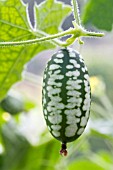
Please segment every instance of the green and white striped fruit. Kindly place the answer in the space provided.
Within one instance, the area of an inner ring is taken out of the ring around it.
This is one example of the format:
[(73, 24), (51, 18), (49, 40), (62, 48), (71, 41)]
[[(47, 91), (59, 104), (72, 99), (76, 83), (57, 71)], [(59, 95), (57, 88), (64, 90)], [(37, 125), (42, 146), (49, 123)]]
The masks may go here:
[(65, 155), (67, 154), (66, 147), (66, 143), (71, 142), (77, 139), (83, 132), (87, 124), (87, 123), (89, 116), (90, 111), (91, 95), (90, 87), (89, 78), (88, 72), (83, 59), (79, 53), (74, 50), (70, 48), (64, 48), (66, 49), (61, 49), (56, 53), (54, 54), (47, 64), (47, 65), (44, 72), (43, 80), (42, 101), (43, 107), (43, 111), (47, 126), (50, 132), (54, 137), (62, 142), (62, 148), (60, 152)]

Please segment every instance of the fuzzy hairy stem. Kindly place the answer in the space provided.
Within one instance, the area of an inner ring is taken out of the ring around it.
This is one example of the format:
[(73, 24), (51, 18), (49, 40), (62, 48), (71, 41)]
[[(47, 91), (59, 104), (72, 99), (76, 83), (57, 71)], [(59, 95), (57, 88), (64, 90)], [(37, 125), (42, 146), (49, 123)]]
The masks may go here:
[(71, 28), (67, 30), (57, 34), (45, 36), (45, 37), (33, 39), (31, 40), (22, 41), (12, 42), (0, 42), (0, 48), (2, 46), (3, 47), (8, 46), (6, 47), (11, 46), (15, 46), (24, 45), (28, 45), (37, 43), (45, 41), (50, 40), (61, 37), (72, 34), (72, 28)]
[[(99, 33), (89, 32), (85, 30), (81, 27), (77, 26), (79, 27), (73, 28), (69, 28), (68, 30), (61, 32), (57, 34), (45, 36), (45, 37), (33, 39), (31, 40), (22, 41), (12, 42), (0, 42), (0, 47), (16, 46), (25, 45), (29, 45), (39, 43), (45, 41), (51, 40), (58, 45), (61, 46), (65, 47), (70, 45), (77, 39), (75, 38), (84, 37), (92, 37), (90, 36), (101, 37), (105, 35), (103, 33)], [(59, 40), (55, 41), (54, 39), (66, 36), (68, 35), (72, 35), (71, 38), (67, 39), (67, 41), (66, 42), (58, 41)]]
[[(102, 33), (98, 33), (86, 31), (81, 25), (81, 21), (79, 15), (78, 5), (77, 0), (72, 0), (73, 12), (75, 19), (72, 23), (73, 23), (74, 28), (69, 28), (68, 30), (64, 31), (61, 32), (56, 34), (51, 35), (45, 34), (47, 33), (41, 32), (39, 29), (37, 32), (33, 32), (33, 34), (37, 37), (39, 38), (28, 40), (22, 41), (6, 42), (0, 42), (0, 47), (4, 47), (25, 45), (29, 45), (43, 42), (44, 41), (49, 41), (49, 40), (54, 44), (58, 46), (65, 47), (69, 46), (70, 45), (78, 38), (79, 43), (82, 44), (83, 44), (83, 40), (82, 42), (81, 37), (101, 37), (105, 35)], [(68, 38), (65, 42), (59, 41), (61, 40), (57, 39), (65, 36), (70, 36), (69, 35), (72, 37)]]
[(79, 12), (77, 0), (72, 0), (73, 11), (74, 17), (76, 21), (77, 24), (80, 25), (81, 25), (80, 17), (79, 16)]

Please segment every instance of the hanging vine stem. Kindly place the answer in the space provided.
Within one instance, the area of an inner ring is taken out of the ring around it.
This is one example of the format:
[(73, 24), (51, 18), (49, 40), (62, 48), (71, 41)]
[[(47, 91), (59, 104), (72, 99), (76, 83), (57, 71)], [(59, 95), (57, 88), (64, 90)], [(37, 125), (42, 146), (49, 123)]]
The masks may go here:
[(79, 13), (78, 5), (77, 0), (72, 0), (73, 14), (76, 22), (80, 27), (81, 23)]
[[(41, 31), (41, 35), (39, 31), (40, 36), (41, 36), (43, 37), (39, 38), (23, 41), (11, 42), (0, 42), (0, 47), (18, 46), (25, 45), (29, 45), (43, 42), (44, 41), (52, 40), (50, 41), (57, 45), (62, 47), (66, 47), (70, 45), (78, 38), (80, 44), (84, 43), (81, 41), (80, 37), (101, 37), (105, 35), (102, 33), (98, 33), (86, 31), (81, 25), (81, 23), (79, 15), (78, 5), (77, 0), (72, 0), (73, 11), (75, 20), (72, 22), (74, 27), (75, 28), (69, 28), (68, 30), (64, 31), (61, 32), (56, 34), (50, 35), (47, 34), (42, 32)], [(66, 42), (64, 42), (57, 39), (65, 36), (67, 36), (70, 35), (72, 36), (65, 41)], [(33, 33), (33, 34), (37, 36), (37, 33)]]
[[(72, 35), (70, 39), (69, 37), (66, 42), (58, 41), (56, 41), (56, 44), (60, 46), (65, 47), (70, 45), (77, 39), (75, 38), (84, 37), (101, 37), (105, 35), (103, 33), (99, 33), (91, 32), (85, 30), (81, 27), (76, 25), (76, 28), (69, 28), (68, 30), (61, 32), (57, 34), (52, 35), (48, 35), (48, 36), (36, 39), (28, 40), (24, 41), (10, 42), (0, 42), (0, 47), (16, 46), (23, 45), (28, 45), (38, 43), (49, 40), (51, 40), (62, 37), (69, 35)], [(55, 44), (55, 41), (54, 42)]]

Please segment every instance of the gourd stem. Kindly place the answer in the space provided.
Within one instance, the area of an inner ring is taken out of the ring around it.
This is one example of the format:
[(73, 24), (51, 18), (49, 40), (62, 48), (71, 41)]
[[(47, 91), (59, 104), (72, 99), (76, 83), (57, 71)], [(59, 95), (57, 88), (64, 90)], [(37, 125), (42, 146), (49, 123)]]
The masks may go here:
[(67, 156), (68, 152), (67, 153), (67, 148), (66, 143), (62, 143), (60, 153), (62, 155)]

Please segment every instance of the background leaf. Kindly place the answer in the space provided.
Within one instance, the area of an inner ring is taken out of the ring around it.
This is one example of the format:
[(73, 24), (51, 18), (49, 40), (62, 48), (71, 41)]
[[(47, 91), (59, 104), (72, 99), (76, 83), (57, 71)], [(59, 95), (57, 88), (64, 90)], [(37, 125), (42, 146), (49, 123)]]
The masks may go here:
[[(54, 45), (47, 42), (42, 42), (44, 43), (37, 44), (33, 46), (28, 47), (28, 46), (17, 47), (3, 48), (0, 49), (0, 64), (1, 62), (0, 69), (0, 100), (4, 97), (6, 93), (12, 85), (16, 82), (21, 79), (21, 73), (23, 69), (24, 64), (28, 62), (32, 57), (42, 51), (48, 49), (56, 47)], [(17, 0), (9, 0), (2, 4), (0, 4), (0, 29), (1, 27), (0, 36), (0, 41), (12, 41), (32, 39), (38, 37), (40, 37), (40, 32), (38, 31), (36, 32), (36, 36), (33, 34), (35, 33), (30, 30), (27, 20), (26, 15), (26, 9), (24, 5), (23, 7), (21, 2)], [(66, 12), (68, 14), (70, 11), (70, 7), (66, 5), (62, 4), (64, 3), (55, 2), (52, 0), (47, 1), (40, 6), (41, 10), (46, 12), (45, 13), (44, 18), (43, 16), (44, 12), (40, 13), (40, 20), (38, 20), (38, 25), (40, 25), (40, 30), (42, 30), (45, 32), (51, 33), (58, 32), (59, 25), (62, 23), (62, 18), (63, 20), (66, 16)], [(41, 18), (43, 17), (44, 21), (46, 20), (46, 23), (42, 22)], [(60, 12), (60, 17), (59, 14), (57, 19), (57, 14), (59, 10)], [(46, 25), (51, 21), (52, 19), (52, 21), (51, 25)], [(55, 18), (53, 21), (53, 11), (54, 11), (54, 14)], [(58, 9), (57, 10), (52, 10), (56, 7)], [(46, 9), (46, 5), (47, 5), (48, 9), (47, 11)], [(49, 14), (48, 16), (48, 11), (49, 9)], [(38, 7), (37, 10), (38, 12)], [(44, 27), (45, 24), (45, 29)]]
[(89, 169), (94, 170), (106, 170), (96, 164), (90, 161), (86, 160), (80, 160), (74, 163), (69, 166), (69, 170), (73, 170), (77, 169), (82, 170), (86, 169), (91, 170)]
[(37, 29), (38, 29), (50, 34), (53, 34), (58, 32), (58, 25), (61, 26), (61, 21), (63, 21), (65, 15), (69, 14), (71, 8), (68, 6), (63, 4), (62, 6), (62, 2), (58, 2), (53, 0), (46, 0), (45, 3), (44, 3), (40, 6), (41, 7), (37, 9)]
[(1, 165), (0, 169), (3, 170), (26, 170), (38, 170), (42, 169), (47, 170), (53, 170), (56, 168), (54, 168), (58, 161), (60, 156), (59, 153), (57, 153), (59, 149), (59, 144), (58, 142), (54, 140), (50, 140), (44, 143), (37, 146), (32, 146), (18, 131), (14, 124), (12, 126), (11, 123), (12, 122), (5, 124), (2, 129), (2, 136), (4, 143), (5, 152), (2, 159), (2, 156), (1, 159)]
[(113, 0), (88, 0), (88, 1), (84, 9), (82, 18), (83, 24), (88, 25), (92, 25), (98, 28), (98, 29), (107, 30), (105, 31), (110, 31), (112, 30), (113, 20)]

